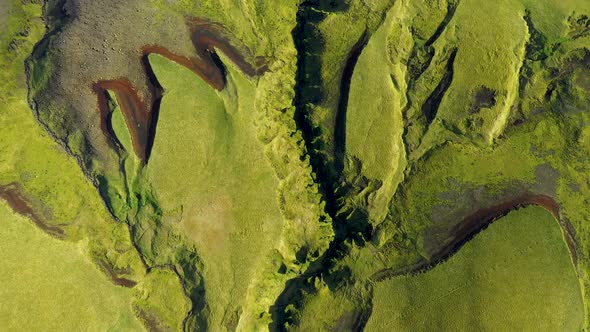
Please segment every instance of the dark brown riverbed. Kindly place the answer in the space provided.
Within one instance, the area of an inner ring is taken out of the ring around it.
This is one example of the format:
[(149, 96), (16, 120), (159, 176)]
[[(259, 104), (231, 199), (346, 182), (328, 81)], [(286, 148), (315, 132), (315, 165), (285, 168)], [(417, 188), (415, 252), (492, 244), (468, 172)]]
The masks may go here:
[(215, 62), (211, 55), (215, 53), (216, 49), (221, 51), (244, 72), (247, 76), (255, 76), (263, 74), (268, 68), (265, 59), (260, 57), (256, 58), (254, 66), (247, 60), (225, 35), (224, 30), (221, 26), (199, 18), (189, 18), (186, 23), (190, 27), (193, 44), (197, 53), (201, 60), (207, 62), (209, 66), (215, 66)]
[[(146, 103), (140, 98), (137, 91), (127, 79), (117, 79), (119, 80), (101, 81), (96, 83), (93, 88), (98, 96), (98, 105), (101, 116), (101, 128), (104, 133), (111, 138), (115, 138), (111, 123), (110, 124), (111, 112), (108, 103), (107, 90), (113, 91), (116, 97), (116, 100), (124, 116), (132, 140), (133, 148), (136, 154), (142, 161), (146, 160), (146, 148), (148, 140), (148, 136), (151, 125), (152, 112), (148, 110)], [(154, 87), (150, 86), (150, 92), (152, 99), (157, 94)]]
[(138, 282), (124, 278), (118, 276), (123, 273), (127, 273), (130, 271), (116, 271), (112, 266), (105, 262), (99, 259), (96, 259), (95, 262), (112, 281), (115, 284), (123, 287), (130, 288), (134, 287)]
[(135, 154), (145, 163), (147, 162), (155, 134), (160, 102), (163, 90), (153, 72), (148, 59), (149, 54), (158, 54), (191, 70), (213, 88), (219, 91), (225, 89), (226, 79), (226, 72), (223, 64), (216, 53), (216, 50), (220, 50), (230, 59), (248, 76), (261, 75), (267, 68), (262, 58), (256, 58), (256, 68), (248, 62), (223, 34), (223, 30), (221, 26), (200, 19), (190, 18), (186, 21), (191, 31), (192, 42), (197, 56), (189, 58), (178, 55), (158, 45), (145, 45), (141, 51), (141, 60), (144, 67), (149, 93), (143, 101), (138, 91), (128, 79), (124, 78), (96, 82), (92, 88), (98, 97), (98, 105), (101, 116), (101, 128), (104, 134), (112, 139), (110, 143), (114, 146), (117, 141), (110, 120), (112, 114), (108, 102), (107, 90), (113, 91), (117, 102), (125, 118), (131, 137)]
[(0, 199), (5, 200), (12, 209), (17, 213), (29, 218), (34, 222), (36, 226), (51, 235), (58, 238), (65, 238), (65, 233), (61, 228), (47, 224), (46, 219), (42, 214), (37, 212), (30, 201), (24, 194), (20, 185), (15, 182), (4, 185), (0, 185)]
[(556, 218), (564, 232), (564, 237), (574, 263), (577, 266), (578, 257), (577, 252), (577, 243), (574, 229), (568, 221), (560, 215), (560, 208), (558, 203), (551, 197), (544, 195), (525, 193), (516, 198), (487, 207), (479, 209), (468, 215), (458, 224), (447, 232), (446, 238), (451, 239), (444, 243), (441, 248), (431, 254), (430, 258), (422, 260), (410, 267), (399, 270), (385, 269), (378, 271), (370, 278), (375, 281), (379, 281), (399, 275), (426, 271), (444, 261), (454, 254), (464, 245), (480, 232), (486, 229), (490, 224), (514, 210), (529, 206), (534, 205), (544, 208)]
[(552, 214), (558, 221), (565, 234), (565, 239), (571, 254), (574, 262), (577, 262), (575, 239), (572, 226), (560, 216), (560, 208), (557, 202), (549, 196), (526, 193), (517, 198), (496, 204), (492, 206), (480, 209), (465, 217), (462, 222), (449, 231), (449, 235), (453, 238), (448, 244), (437, 253), (433, 255), (431, 261), (438, 261), (443, 260), (455, 252), (480, 231), (484, 229), (490, 224), (514, 210), (528, 206), (534, 205), (542, 207)]

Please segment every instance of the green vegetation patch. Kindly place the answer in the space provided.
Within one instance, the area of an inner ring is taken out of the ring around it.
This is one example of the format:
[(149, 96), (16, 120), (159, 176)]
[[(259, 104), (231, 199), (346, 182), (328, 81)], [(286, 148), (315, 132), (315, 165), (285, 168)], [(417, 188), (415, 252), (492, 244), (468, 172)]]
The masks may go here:
[(398, 277), (376, 284), (374, 290), (373, 313), (366, 328), (367, 331), (424, 331), (433, 329), (442, 330), (519, 330), (574, 331), (582, 329), (584, 321), (584, 309), (578, 280), (560, 228), (551, 214), (539, 207), (530, 207), (512, 212), (494, 223), (468, 243), (453, 257), (429, 271), (418, 275)]
[(115, 285), (101, 272), (85, 254), (88, 242), (69, 243), (55, 239), (36, 228), (30, 220), (15, 214), (3, 201), (0, 205), (0, 275), (0, 326), (7, 331), (142, 331), (143, 327), (134, 314), (131, 304), (133, 297), (130, 289)]
[(247, 289), (260, 267), (261, 258), (266, 259), (273, 249), (278, 247), (283, 221), (276, 197), (278, 182), (264, 154), (263, 145), (257, 140), (254, 124), (253, 102), (254, 84), (230, 69), (227, 87), (222, 93), (216, 91), (188, 69), (157, 55), (150, 55), (150, 63), (159, 82), (164, 88), (164, 95), (159, 111), (158, 124), (153, 151), (147, 170), (148, 176), (163, 212), (163, 220), (170, 223), (194, 245), (204, 264), (205, 294), (211, 313), (209, 318), (212, 326), (236, 324)]

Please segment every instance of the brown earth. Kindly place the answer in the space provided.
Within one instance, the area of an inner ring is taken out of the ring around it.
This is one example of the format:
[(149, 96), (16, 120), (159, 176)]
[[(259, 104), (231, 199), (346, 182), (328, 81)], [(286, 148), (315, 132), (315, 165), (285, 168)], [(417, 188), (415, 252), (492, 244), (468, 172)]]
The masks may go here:
[(238, 49), (233, 46), (228, 39), (223, 36), (228, 34), (224, 33), (221, 26), (199, 18), (188, 18), (187, 23), (191, 32), (191, 39), (199, 57), (204, 61), (208, 61), (210, 66), (215, 64), (210, 54), (215, 54), (215, 49), (219, 49), (243, 71), (246, 75), (251, 76), (261, 75), (268, 70), (265, 59), (261, 57), (256, 58), (254, 66), (245, 60), (245, 58)]

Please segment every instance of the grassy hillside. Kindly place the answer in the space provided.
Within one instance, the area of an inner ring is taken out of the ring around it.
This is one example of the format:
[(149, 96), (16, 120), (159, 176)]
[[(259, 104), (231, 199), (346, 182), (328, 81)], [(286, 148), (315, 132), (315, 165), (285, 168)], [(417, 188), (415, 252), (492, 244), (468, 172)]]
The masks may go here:
[(572, 265), (572, 261), (558, 224), (551, 214), (538, 207), (531, 207), (512, 212), (495, 222), (463, 247), (457, 254), (428, 272), (410, 276), (397, 277), (377, 284), (374, 289), (373, 312), (365, 331), (427, 331), (435, 327), (440, 330), (547, 330), (576, 331), (582, 328), (584, 321), (584, 314), (579, 282)]
[[(404, 328), (415, 326), (448, 328), (478, 324), (483, 328), (561, 324), (549, 313), (570, 306), (571, 326), (590, 323), (590, 209), (590, 129), (590, 6), (587, 1), (471, 0), (341, 0), (281, 1), (235, 0), (174, 1), (152, 0), (0, 0), (0, 199), (41, 231), (58, 256), (74, 247), (81, 275), (98, 280), (89, 261), (102, 272), (105, 300), (128, 306), (148, 330), (348, 330)], [(441, 294), (440, 299), (474, 310), (475, 322), (430, 308), (429, 293)], [(112, 307), (95, 310), (102, 323), (111, 325)], [(508, 289), (522, 291), (522, 296), (503, 303)], [(518, 236), (522, 246), (515, 257), (510, 238)], [(558, 222), (534, 207), (510, 212), (531, 205), (544, 207)], [(30, 262), (50, 260), (27, 251)], [(534, 310), (522, 309), (524, 302), (536, 303)], [(508, 214), (474, 239), (473, 235)], [(420, 301), (425, 311), (410, 309)], [(532, 263), (545, 258), (544, 267)], [(507, 306), (513, 314), (499, 314)], [(492, 320), (494, 313), (507, 321)], [(9, 301), (20, 301), (13, 292)]]
[[(230, 71), (226, 91), (218, 93), (185, 68), (160, 56), (152, 55), (149, 62), (165, 92), (159, 111), (158, 126), (151, 160), (146, 172), (166, 219), (195, 246), (204, 266), (203, 277), (208, 281), (205, 286), (206, 300), (210, 309), (209, 323), (215, 326), (231, 325), (235, 328), (241, 307), (252, 305), (244, 302), (249, 286), (255, 278), (273, 278), (272, 274), (260, 274), (266, 269), (262, 261), (279, 247), (283, 221), (276, 197), (278, 182), (270, 165), (264, 155), (263, 145), (256, 138), (253, 109), (254, 95), (254, 84), (228, 65)], [(231, 175), (241, 173), (239, 178)]]
[(3, 268), (0, 272), (0, 295), (3, 299), (0, 305), (0, 322), (3, 330), (10, 331), (36, 330), (55, 331), (144, 331), (143, 327), (132, 309), (133, 296), (130, 289), (116, 285), (106, 278), (85, 254), (87, 242), (70, 243), (61, 241), (45, 234), (24, 217), (15, 215), (5, 203), (0, 203), (0, 229), (0, 259)]

